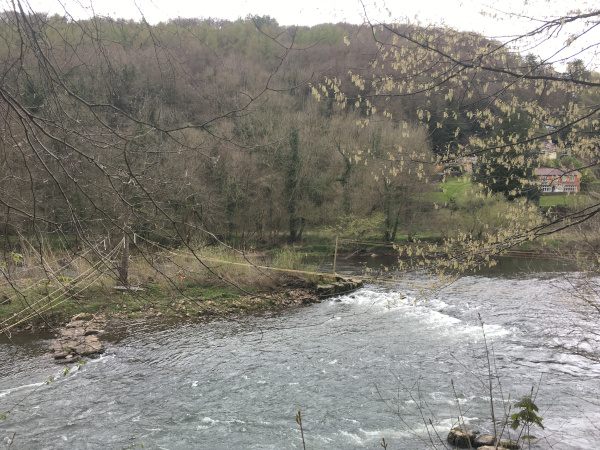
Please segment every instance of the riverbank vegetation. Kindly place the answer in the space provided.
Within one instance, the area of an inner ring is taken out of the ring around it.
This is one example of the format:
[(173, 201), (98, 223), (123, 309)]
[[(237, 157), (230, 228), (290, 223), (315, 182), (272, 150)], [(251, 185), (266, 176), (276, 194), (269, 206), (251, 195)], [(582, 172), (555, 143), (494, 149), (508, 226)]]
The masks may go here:
[(319, 301), (315, 291), (317, 284), (330, 282), (334, 278), (317, 274), (314, 267), (301, 263), (301, 255), (290, 250), (276, 250), (271, 256), (247, 255), (217, 247), (213, 247), (195, 251), (167, 250), (152, 253), (153, 261), (146, 260), (147, 254), (141, 252), (130, 255), (128, 285), (115, 286), (118, 270), (114, 261), (104, 257), (100, 258), (90, 252), (68, 262), (67, 266), (61, 266), (63, 260), (47, 261), (43, 266), (35, 265), (36, 259), (21, 254), (19, 264), (11, 268), (11, 282), (0, 285), (0, 322), (3, 328), (19, 330), (51, 329), (69, 321), (75, 314), (100, 315), (107, 319), (158, 318), (195, 318), (208, 316), (229, 317), (235, 314), (271, 310)]
[[(338, 228), (306, 233), (303, 245), (269, 249), (250, 254), (218, 246), (207, 247), (196, 250), (163, 248), (151, 252), (136, 245), (129, 256), (128, 284), (124, 286), (119, 279), (121, 241), (107, 254), (89, 249), (75, 257), (70, 253), (47, 249), (42, 266), (35, 250), (13, 255), (12, 263), (4, 267), (8, 281), (0, 285), (0, 324), (13, 331), (50, 329), (66, 322), (75, 314), (100, 315), (109, 319), (164, 318), (230, 317), (234, 315), (272, 310), (319, 301), (315, 287), (334, 281), (336, 275), (321, 272), (318, 261), (332, 263), (335, 259), (362, 258), (399, 255), (405, 259), (417, 240), (422, 248), (444, 238), (441, 234), (417, 234), (409, 241), (409, 235), (398, 236), (394, 244), (378, 240), (378, 234), (369, 234), (357, 239), (351, 232), (346, 239)], [(540, 239), (506, 255), (530, 258), (540, 257), (568, 259), (585, 258), (586, 248), (580, 248), (581, 235), (570, 233), (558, 239)], [(366, 280), (383, 275), (376, 271), (363, 274)], [(577, 250), (577, 254), (564, 252), (564, 243)], [(579, 263), (593, 264), (588, 257)], [(305, 264), (306, 257), (318, 264)]]

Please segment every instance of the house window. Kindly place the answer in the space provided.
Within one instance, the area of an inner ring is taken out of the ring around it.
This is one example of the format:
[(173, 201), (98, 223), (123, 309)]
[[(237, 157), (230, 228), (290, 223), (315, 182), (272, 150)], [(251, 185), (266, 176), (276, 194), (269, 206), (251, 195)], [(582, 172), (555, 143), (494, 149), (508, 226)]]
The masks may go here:
[(573, 182), (575, 182), (575, 176), (573, 175), (570, 176), (570, 181)]
[(542, 185), (542, 192), (552, 192), (552, 187), (548, 185), (544, 185), (543, 187)]
[(562, 181), (565, 182), (567, 181), (567, 176), (565, 175), (562, 176)]

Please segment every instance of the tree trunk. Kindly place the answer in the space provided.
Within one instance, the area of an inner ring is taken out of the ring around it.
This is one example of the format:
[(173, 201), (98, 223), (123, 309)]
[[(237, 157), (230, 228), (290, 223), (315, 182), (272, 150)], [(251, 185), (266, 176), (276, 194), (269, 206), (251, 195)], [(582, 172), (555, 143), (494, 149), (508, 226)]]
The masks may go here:
[(299, 153), (299, 139), (297, 131), (293, 131), (290, 138), (290, 160), (286, 175), (286, 183), (285, 188), (287, 197), (288, 205), (287, 207), (289, 215), (289, 240), (291, 244), (297, 240), (298, 228), (297, 207), (297, 188), (300, 162)]

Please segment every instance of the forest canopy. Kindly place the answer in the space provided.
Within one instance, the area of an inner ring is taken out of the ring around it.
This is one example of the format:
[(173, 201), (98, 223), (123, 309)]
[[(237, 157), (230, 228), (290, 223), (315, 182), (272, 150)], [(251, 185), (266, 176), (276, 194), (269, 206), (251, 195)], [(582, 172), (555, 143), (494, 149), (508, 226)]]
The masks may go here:
[[(435, 237), (426, 245), (416, 242), (407, 267), (452, 271), (485, 263), (510, 247), (593, 220), (599, 208), (594, 184), (598, 162), (598, 74), (581, 59), (571, 58), (565, 67), (531, 53), (521, 54), (506, 43), (450, 28), (416, 26), (404, 23), (327, 24), (311, 27), (284, 27), (268, 15), (236, 20), (180, 18), (156, 24), (100, 17), (82, 20), (33, 12), (18, 0), (13, 9), (2, 12), (0, 23), (2, 142), (0, 209), (5, 257), (18, 249), (20, 239), (43, 241), (96, 241), (98, 237), (118, 238), (125, 231), (171, 245), (213, 245), (222, 242), (240, 249), (302, 240), (307, 231), (339, 229), (343, 223), (369, 223), (368, 228), (349, 234), (374, 237), (393, 244), (401, 236), (412, 242), (419, 235)], [(565, 161), (567, 171), (586, 170), (588, 203), (580, 209), (552, 210), (538, 206), (540, 192), (535, 170), (546, 165), (562, 166)], [(600, 11), (588, 11), (543, 23), (523, 38), (550, 39), (566, 23), (584, 23), (582, 34), (596, 26)], [(470, 185), (459, 195), (445, 196), (445, 182), (459, 175)], [(541, 148), (551, 146), (559, 162), (549, 162)]]

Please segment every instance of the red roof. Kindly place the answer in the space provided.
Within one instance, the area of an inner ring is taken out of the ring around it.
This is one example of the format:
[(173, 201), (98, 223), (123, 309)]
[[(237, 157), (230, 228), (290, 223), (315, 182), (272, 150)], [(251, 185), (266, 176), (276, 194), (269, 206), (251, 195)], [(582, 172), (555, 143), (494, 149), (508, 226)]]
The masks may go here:
[(537, 175), (542, 176), (555, 176), (570, 175), (579, 176), (578, 171), (573, 169), (560, 168), (552, 168), (542, 167), (537, 169)]

